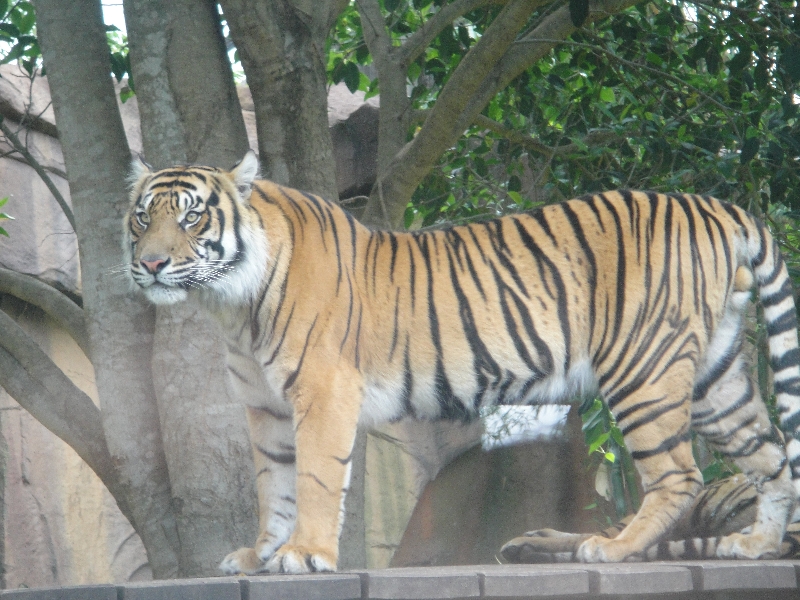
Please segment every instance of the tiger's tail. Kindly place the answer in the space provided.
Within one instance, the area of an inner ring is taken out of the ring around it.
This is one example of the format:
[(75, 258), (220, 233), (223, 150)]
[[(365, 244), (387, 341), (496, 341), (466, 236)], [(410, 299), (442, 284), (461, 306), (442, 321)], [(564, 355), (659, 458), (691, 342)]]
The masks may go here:
[(797, 334), (798, 324), (793, 290), (787, 267), (774, 238), (764, 225), (751, 217), (752, 225), (749, 229), (748, 244), (750, 264), (755, 276), (766, 325), (771, 368), (773, 372), (774, 391), (781, 429), (785, 435), (787, 455), (797, 496), (800, 497), (800, 351)]

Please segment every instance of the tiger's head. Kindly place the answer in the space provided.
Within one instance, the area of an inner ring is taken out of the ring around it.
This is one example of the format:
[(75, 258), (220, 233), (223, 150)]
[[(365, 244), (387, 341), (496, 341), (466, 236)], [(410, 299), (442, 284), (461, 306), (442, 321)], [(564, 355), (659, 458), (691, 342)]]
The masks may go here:
[(186, 299), (190, 291), (210, 292), (215, 296), (228, 301), (243, 302), (252, 298), (262, 278), (266, 255), (266, 242), (249, 202), (253, 182), (258, 175), (259, 165), (254, 153), (250, 151), (231, 171), (199, 166), (173, 167), (154, 172), (140, 159), (135, 159), (132, 172), (131, 204), (124, 223), (124, 246), (133, 281), (142, 289), (146, 297), (155, 304), (172, 304)]

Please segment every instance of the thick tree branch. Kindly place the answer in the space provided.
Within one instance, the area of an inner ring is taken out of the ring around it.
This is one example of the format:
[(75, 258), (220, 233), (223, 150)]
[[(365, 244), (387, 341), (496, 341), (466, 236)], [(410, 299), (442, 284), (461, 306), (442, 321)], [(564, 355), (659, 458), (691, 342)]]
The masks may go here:
[(362, 28), (366, 44), (380, 75), (381, 65), (391, 60), (393, 50), (392, 41), (386, 28), (385, 22), (377, 0), (356, 0), (357, 9), (361, 18)]
[(16, 401), (49, 430), (69, 445), (87, 463), (114, 495), (120, 508), (127, 518), (133, 518), (123, 496), (118, 492), (119, 478), (107, 446), (102, 427), (100, 412), (89, 397), (74, 385), (71, 381), (31, 339), (17, 323), (4, 312), (0, 310), (0, 330), (4, 333), (0, 338), (0, 384)]
[(365, 221), (394, 228), (399, 225), (408, 199), (444, 150), (453, 144), (452, 125), (463, 112), (471, 97), (480, 92), (479, 88), (496, 63), (504, 56), (535, 9), (544, 4), (546, 0), (510, 0), (497, 16), (478, 41), (461, 61), (446, 84), (417, 136), (397, 153), (385, 169), (381, 170), (371, 196), (371, 201), (365, 212)]
[(0, 119), (0, 129), (7, 138), (14, 149), (22, 155), (28, 165), (33, 168), (48, 188), (61, 208), (74, 231), (76, 232), (74, 216), (71, 208), (40, 163), (35, 159), (18, 137), (8, 126), (4, 119)]
[[(369, 214), (372, 206), (384, 207), (391, 226), (397, 226), (401, 221), (405, 207), (413, 192), (446, 149), (452, 146), (477, 117), (493, 97), (524, 71), (575, 31), (567, 6), (554, 11), (521, 40), (526, 43), (514, 43), (494, 29), (496, 25), (513, 37), (521, 28), (521, 24), (542, 2), (512, 0), (497, 17), (479, 43), (474, 46), (452, 75), (416, 137), (405, 145), (379, 177), (365, 214)], [(637, 0), (593, 0), (587, 22), (595, 21), (635, 5)]]
[(0, 267), (0, 292), (11, 295), (41, 309), (69, 333), (87, 357), (91, 357), (88, 333), (86, 329), (83, 310), (63, 293), (30, 275), (21, 274), (11, 270)]

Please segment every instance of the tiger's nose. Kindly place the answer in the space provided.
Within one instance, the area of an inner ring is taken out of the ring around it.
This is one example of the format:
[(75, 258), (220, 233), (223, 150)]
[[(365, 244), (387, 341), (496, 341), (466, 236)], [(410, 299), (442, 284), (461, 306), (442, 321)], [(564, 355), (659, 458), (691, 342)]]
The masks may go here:
[(140, 259), (140, 263), (149, 273), (154, 274), (159, 272), (168, 264), (169, 258), (165, 259), (161, 257), (146, 257)]

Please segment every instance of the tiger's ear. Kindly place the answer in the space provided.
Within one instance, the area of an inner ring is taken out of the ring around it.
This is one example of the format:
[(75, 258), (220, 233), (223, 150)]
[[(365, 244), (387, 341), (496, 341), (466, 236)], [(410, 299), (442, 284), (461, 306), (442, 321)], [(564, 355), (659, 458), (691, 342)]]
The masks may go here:
[(133, 158), (131, 164), (131, 168), (128, 180), (131, 185), (135, 184), (144, 177), (153, 173), (151, 165), (145, 162), (141, 154), (136, 153)]
[(243, 200), (247, 200), (250, 194), (253, 181), (259, 176), (259, 163), (255, 153), (250, 149), (245, 155), (242, 160), (235, 165), (231, 172), (232, 177)]

